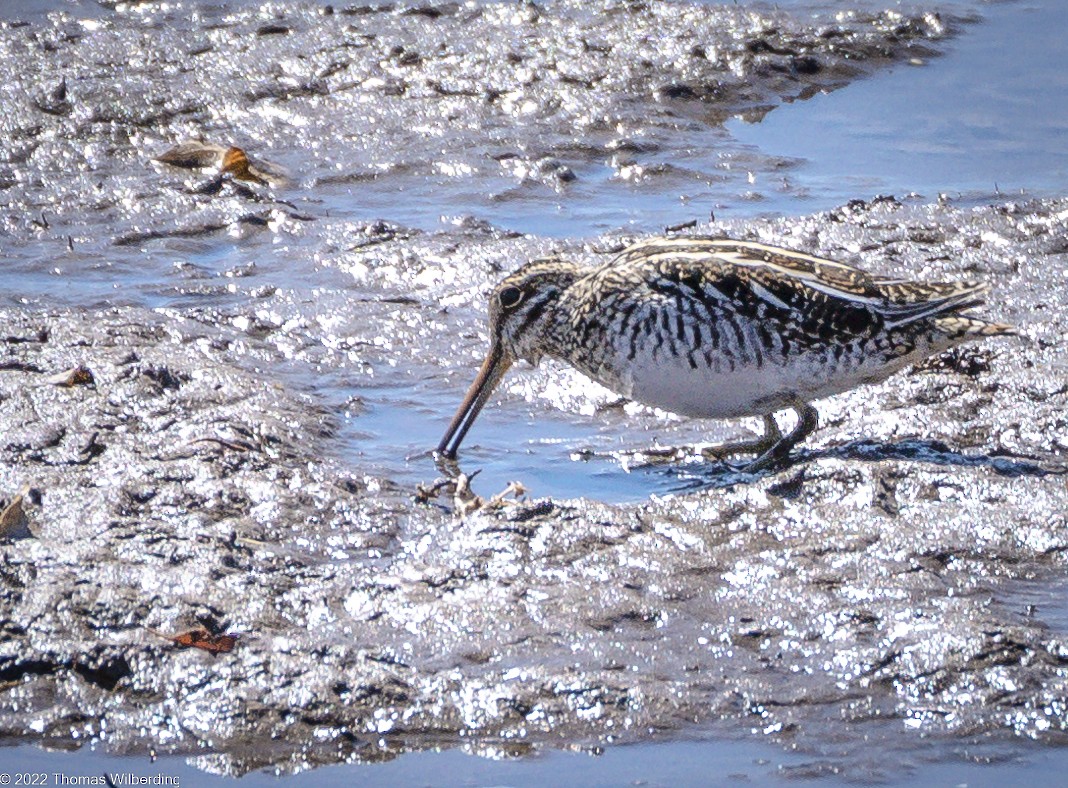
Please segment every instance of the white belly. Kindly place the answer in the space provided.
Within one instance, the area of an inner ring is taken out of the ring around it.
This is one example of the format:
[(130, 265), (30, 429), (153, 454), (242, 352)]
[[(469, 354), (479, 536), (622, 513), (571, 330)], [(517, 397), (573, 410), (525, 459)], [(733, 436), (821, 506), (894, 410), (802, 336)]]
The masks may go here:
[(683, 358), (681, 365), (676, 362), (631, 366), (624, 374), (620, 393), (636, 401), (682, 415), (701, 418), (730, 418), (763, 414), (788, 406), (790, 397), (784, 396), (792, 387), (779, 371), (770, 367), (740, 367), (732, 371), (714, 371), (706, 367), (691, 368)]
[(761, 365), (741, 364), (731, 370), (726, 363), (716, 368), (699, 364), (695, 370), (686, 359), (664, 354), (654, 360), (644, 357), (643, 363), (635, 359), (617, 369), (585, 370), (598, 382), (635, 401), (681, 415), (698, 418), (731, 418), (762, 415), (848, 390), (866, 383), (879, 382), (916, 359), (916, 353), (889, 363), (873, 359), (840, 364), (832, 369), (816, 355), (798, 358), (786, 365), (767, 362)]

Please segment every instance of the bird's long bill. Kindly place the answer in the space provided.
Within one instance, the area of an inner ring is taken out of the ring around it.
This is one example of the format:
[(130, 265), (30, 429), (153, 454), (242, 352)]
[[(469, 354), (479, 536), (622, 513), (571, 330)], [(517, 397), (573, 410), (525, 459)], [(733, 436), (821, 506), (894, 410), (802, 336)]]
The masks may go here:
[(498, 343), (494, 341), (475, 379), (464, 398), (437, 448), (438, 453), (448, 459), (455, 459), (458, 448), (479, 413), (503, 376), (512, 364), (512, 359), (502, 351)]

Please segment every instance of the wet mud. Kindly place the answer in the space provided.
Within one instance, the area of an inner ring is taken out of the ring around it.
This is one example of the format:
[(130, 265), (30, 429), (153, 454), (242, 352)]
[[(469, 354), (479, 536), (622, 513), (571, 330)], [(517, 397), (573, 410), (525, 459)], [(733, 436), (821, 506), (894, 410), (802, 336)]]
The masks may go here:
[[(0, 177), (7, 208), (0, 220), (15, 272), (34, 273), (41, 254), (55, 256), (59, 270), (85, 272), (85, 285), (101, 287), (100, 298), (116, 298), (106, 285), (117, 276), (144, 288), (182, 281), (170, 258), (150, 242), (181, 240), (210, 247), (270, 231), (278, 244), (297, 245), (310, 233), (329, 239), (329, 231), (308, 225), (338, 217), (391, 220), (414, 201), (432, 218), (480, 213), (540, 234), (537, 222), (523, 217), (533, 206), (551, 214), (562, 200), (597, 200), (651, 183), (686, 190), (729, 181), (744, 199), (761, 199), (748, 182), (751, 171), (788, 167), (790, 163), (726, 145), (722, 121), (733, 115), (759, 116), (785, 101), (837, 87), (889, 63), (931, 56), (966, 20), (931, 12), (908, 15), (895, 10), (829, 12), (806, 19), (771, 9), (659, 3), (597, 3), (331, 6), (303, 4), (257, 6), (120, 4), (115, 12), (76, 13), (2, 22), (0, 52), (15, 78), (0, 89), (0, 133), (6, 141)], [(206, 178), (154, 161), (173, 146), (192, 140), (224, 147), (237, 145), (289, 172), (299, 189), (250, 191), (239, 184), (205, 193)]]
[[(1065, 633), (1044, 623), (1044, 605), (1027, 611), (998, 603), (1007, 581), (1060, 576), (1068, 545), (1064, 363), (1059, 344), (1066, 316), (1050, 302), (1063, 277), (1068, 204), (1041, 203), (970, 210), (881, 202), (812, 217), (715, 228), (826, 253), (865, 249), (885, 273), (921, 268), (932, 275), (977, 275), (998, 282), (997, 315), (1017, 322), (1025, 335), (945, 358), (931, 368), (823, 403), (825, 426), (786, 471), (731, 483), (683, 463), (698, 480), (693, 491), (626, 505), (540, 498), (459, 516), (448, 496), (418, 503), (419, 490), (329, 459), (340, 416), (315, 399), (280, 386), (265, 370), (281, 352), (266, 339), (200, 320), (137, 310), (4, 311), (3, 489), (29, 482), (41, 492), (41, 507), (27, 507), (37, 535), (3, 545), (3, 728), (6, 734), (65, 740), (103, 735), (111, 748), (210, 749), (235, 773), (267, 764), (307, 765), (449, 743), (488, 752), (635, 738), (721, 719), (815, 745), (828, 729), (858, 746), (874, 723), (890, 720), (930, 733), (1007, 733), (1043, 739), (1064, 734), (1068, 663)], [(487, 261), (542, 250), (537, 239), (461, 241), (401, 241), (415, 260), (492, 271)], [(179, 650), (145, 629), (179, 632), (197, 626), (241, 636), (231, 655)], [(90, 368), (95, 383), (68, 387), (42, 382), (47, 373), (79, 365)], [(425, 367), (429, 376), (467, 378), (473, 369), (461, 355)], [(454, 310), (453, 322), (477, 347), (478, 302)], [(657, 413), (609, 413), (619, 430), (647, 428)], [(361, 321), (366, 333), (349, 340), (370, 345), (382, 327)], [(426, 323), (444, 319), (438, 306), (429, 306)], [(415, 307), (392, 303), (396, 321)], [(561, 472), (583, 474), (590, 464), (577, 462)]]
[[(705, 122), (844, 81), (883, 61), (936, 47), (948, 24), (933, 16), (853, 15), (813, 25), (780, 12), (609, 2), (586, 12), (575, 5), (421, 6), (209, 12), (182, 48), (150, 49), (169, 22), (153, 10), (103, 14), (95, 31), (60, 17), (2, 30), (7, 53), (61, 65), (68, 86), (38, 95), (35, 113), (4, 113), (5, 137), (24, 141), (23, 158), (10, 160), (3, 233), (10, 253), (0, 319), (0, 512), (23, 489), (20, 520), (0, 542), (0, 735), (65, 747), (99, 739), (112, 752), (190, 752), (205, 769), (238, 775), (268, 765), (285, 771), (447, 745), (494, 757), (675, 735), (762, 735), (812, 754), (813, 768), (869, 777), (891, 767), (873, 754), (873, 741), (911, 755), (930, 742), (1037, 740), (1062, 745), (1068, 722), (1068, 640), (1062, 603), (1033, 590), (1063, 580), (1068, 552), (1065, 313), (1068, 201), (996, 201), (980, 206), (887, 197), (805, 217), (698, 222), (682, 231), (767, 241), (852, 262), (887, 275), (984, 279), (994, 285), (988, 315), (1020, 326), (1021, 337), (976, 345), (884, 382), (819, 403), (822, 427), (781, 471), (749, 478), (692, 457), (653, 466), (650, 445), (680, 446), (745, 424), (697, 424), (624, 403), (558, 365), (515, 371), (470, 437), (460, 464), (474, 491), (455, 496), (404, 423), (425, 422), (436, 439), (485, 351), (483, 293), (508, 268), (552, 251), (595, 264), (629, 240), (618, 231), (587, 240), (524, 235), (470, 217), (436, 232), (316, 209), (315, 192), (330, 178), (372, 177), (375, 150), (405, 151), (416, 173), (427, 137), (480, 162), (491, 148), (531, 163), (529, 178), (568, 183), (632, 123), (651, 144), (670, 145), (682, 101)], [(207, 137), (284, 112), (327, 126), (295, 126), (274, 141), (300, 185), (281, 196), (257, 183), (210, 196), (182, 191), (212, 178), (151, 163), (141, 148), (156, 156), (203, 125)], [(545, 493), (520, 471), (529, 496), (470, 506), (504, 491), (492, 468), (531, 455), (580, 489), (607, 468), (634, 488), (621, 502)], [(237, 260), (192, 242), (247, 226), (256, 234)], [(193, 631), (236, 636), (231, 651), (184, 648), (163, 636)], [(126, 81), (109, 79), (107, 67), (135, 41), (146, 56)], [(567, 422), (586, 426), (582, 436), (545, 444), (533, 436)], [(654, 51), (635, 31), (653, 18), (666, 41)], [(369, 427), (388, 404), (402, 414), (391, 429)], [(271, 237), (294, 270), (263, 256)], [(38, 281), (77, 284), (56, 300)], [(243, 107), (244, 116), (217, 117), (211, 106)], [(532, 104), (530, 126), (505, 107)], [(526, 416), (535, 427), (508, 432)]]

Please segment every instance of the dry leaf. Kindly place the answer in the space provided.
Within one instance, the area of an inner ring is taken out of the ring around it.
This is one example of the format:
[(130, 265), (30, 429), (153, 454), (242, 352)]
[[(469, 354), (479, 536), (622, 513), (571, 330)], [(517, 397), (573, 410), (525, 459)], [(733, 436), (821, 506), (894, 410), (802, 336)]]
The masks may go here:
[(193, 141), (188, 141), (179, 144), (155, 158), (156, 161), (172, 166), (187, 169), (202, 169), (219, 167), (226, 150), (223, 146)]
[(438, 479), (432, 485), (428, 486), (422, 483), (417, 483), (416, 492), (412, 499), (417, 503), (422, 504), (427, 504), (437, 498), (444, 488), (454, 485), (454, 480), (450, 479)]
[(231, 174), (235, 179), (267, 185), (267, 181), (253, 168), (244, 150), (238, 147), (230, 147), (224, 155), (221, 168), (222, 172)]
[(28, 519), (25, 513), (24, 504), (25, 498), (30, 495), (30, 487), (28, 484), (23, 486), (8, 505), (0, 513), (0, 538), (6, 537), (28, 528)]
[(51, 376), (46, 379), (46, 383), (63, 387), (73, 387), (77, 385), (91, 385), (95, 384), (95, 379), (91, 371), (86, 366), (79, 366)]
[[(507, 504), (515, 504), (527, 491), (521, 482), (513, 481), (508, 483), (504, 489), (499, 493), (495, 495), (485, 503), (485, 508), (490, 509), (500, 508)], [(508, 499), (511, 495), (511, 500)]]
[(215, 635), (203, 628), (198, 628), (174, 635), (170, 635), (150, 628), (149, 631), (158, 636), (169, 640), (176, 645), (183, 648), (197, 648), (213, 654), (227, 653), (233, 650), (239, 636), (233, 633), (228, 633)]
[[(204, 170), (217, 169), (220, 175), (228, 175), (237, 180), (266, 185), (282, 186), (289, 183), (290, 179), (284, 168), (271, 162), (255, 158), (250, 159), (244, 150), (235, 146), (226, 146), (196, 141), (185, 141), (154, 158), (158, 162), (179, 168)], [(222, 181), (217, 178), (197, 188), (197, 193), (214, 194), (221, 188)]]
[(455, 512), (462, 518), (472, 512), (479, 510), (484, 504), (484, 500), (470, 489), (470, 481), (477, 473), (470, 476), (461, 472), (455, 479), (455, 489), (453, 499)]
[(462, 518), (471, 513), (482, 510), (495, 510), (515, 503), (527, 493), (526, 488), (518, 481), (509, 482), (502, 491), (487, 500), (476, 494), (471, 487), (471, 482), (480, 470), (468, 475), (458, 471), (446, 478), (436, 480), (430, 487), (420, 483), (413, 498), (418, 503), (428, 503), (451, 488), (454, 513)]

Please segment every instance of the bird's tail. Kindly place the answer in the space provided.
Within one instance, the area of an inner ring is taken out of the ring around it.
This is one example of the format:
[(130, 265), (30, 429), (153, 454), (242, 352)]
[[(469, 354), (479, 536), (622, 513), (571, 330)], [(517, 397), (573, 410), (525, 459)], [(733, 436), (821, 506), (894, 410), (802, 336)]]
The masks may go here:
[(956, 314), (933, 319), (934, 325), (950, 339), (959, 340), (999, 335), (1018, 335), (1017, 329), (1012, 325), (988, 321), (977, 318), (964, 316)]
[(954, 283), (905, 283), (883, 288), (884, 292), (893, 292), (897, 300), (884, 308), (888, 328), (906, 325), (929, 319), (936, 321), (943, 318), (948, 319), (956, 316), (960, 313), (983, 305), (985, 295), (989, 290), (989, 284), (975, 282), (958, 282)]

